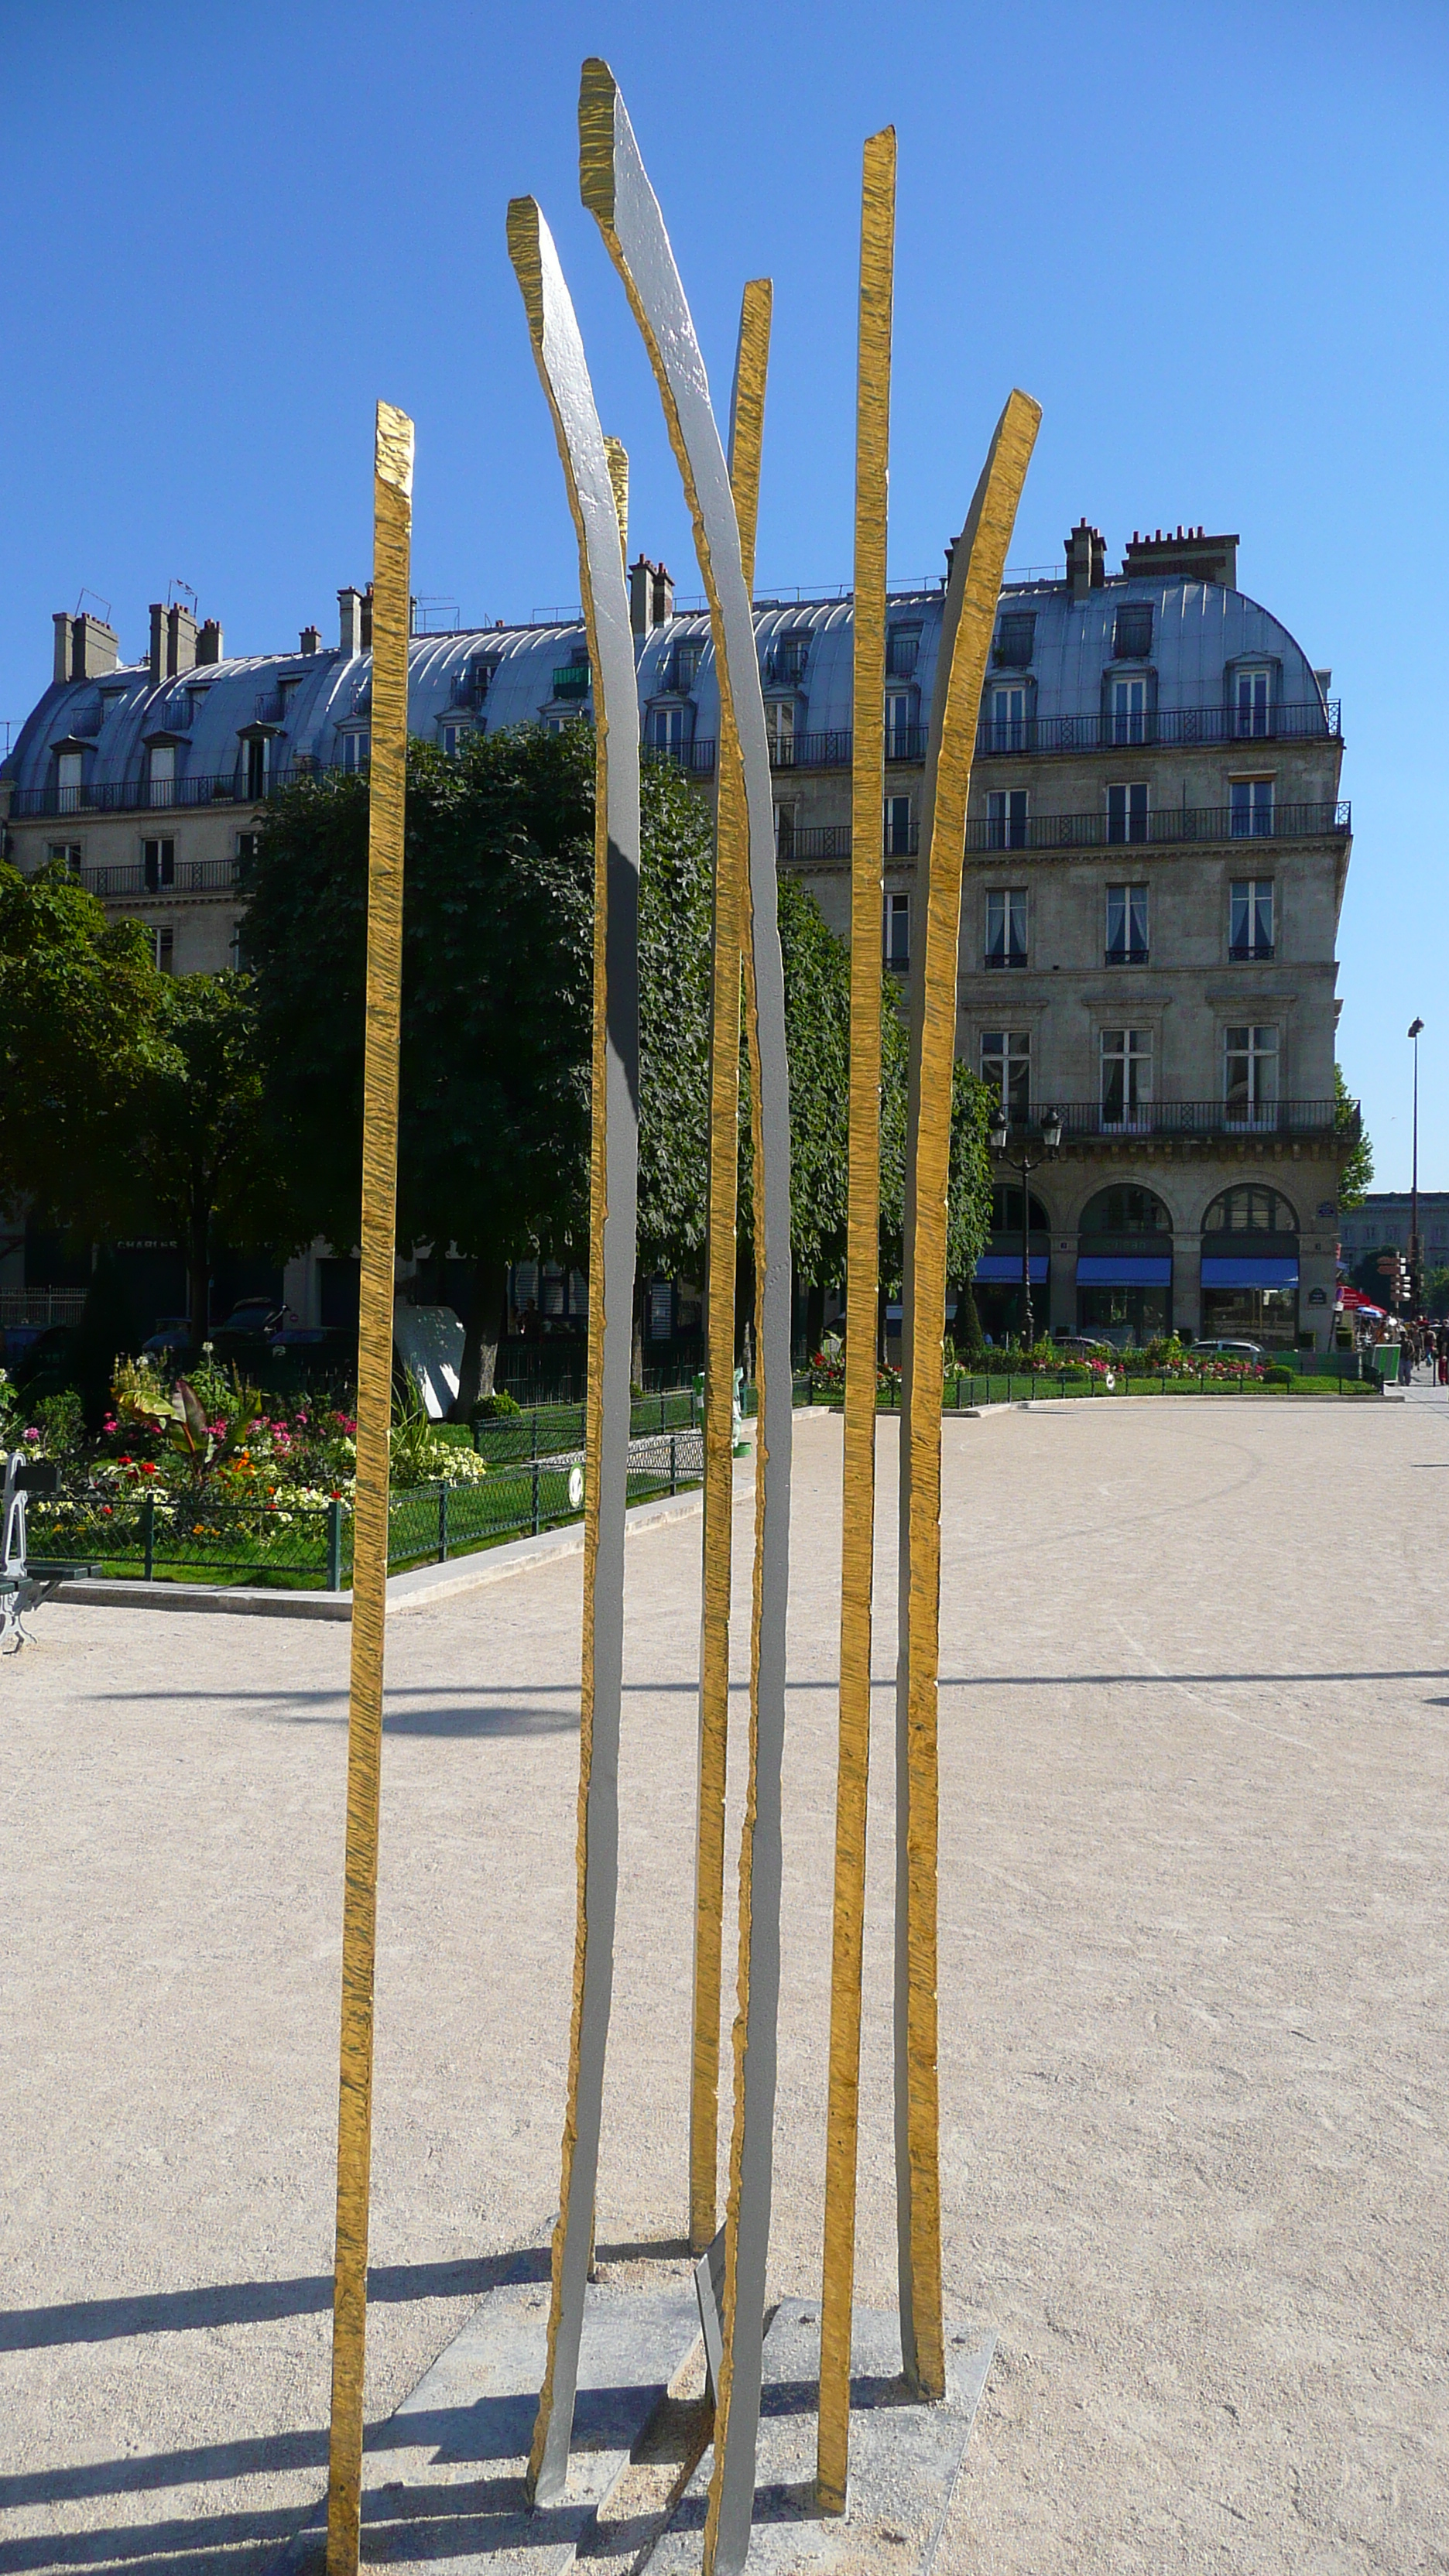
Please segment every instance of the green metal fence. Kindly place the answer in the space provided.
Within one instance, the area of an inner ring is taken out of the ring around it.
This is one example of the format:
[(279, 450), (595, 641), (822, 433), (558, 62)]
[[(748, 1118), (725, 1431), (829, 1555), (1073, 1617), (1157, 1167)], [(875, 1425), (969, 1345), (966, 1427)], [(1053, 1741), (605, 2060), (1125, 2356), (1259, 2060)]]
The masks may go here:
[[(130, 1578), (340, 1590), (351, 1582), (352, 1520), (350, 1505), (336, 1499), (323, 1508), (226, 1504), (156, 1495), (120, 1498), (88, 1488), (31, 1507), (28, 1562), (37, 1574), (63, 1569)], [(476, 1483), (426, 1483), (392, 1493), (389, 1514), (389, 1570), (440, 1561), (578, 1518), (582, 1512), (584, 1465), (581, 1449), (517, 1458)], [(683, 1424), (631, 1439), (627, 1494), (631, 1504), (659, 1498), (700, 1482), (703, 1432)]]

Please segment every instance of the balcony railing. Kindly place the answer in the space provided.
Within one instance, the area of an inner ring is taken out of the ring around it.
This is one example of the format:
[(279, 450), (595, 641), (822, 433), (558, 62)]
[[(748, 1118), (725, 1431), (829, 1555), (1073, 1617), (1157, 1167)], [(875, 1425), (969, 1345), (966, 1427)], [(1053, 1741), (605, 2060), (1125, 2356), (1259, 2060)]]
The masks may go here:
[(973, 854), (1005, 849), (1048, 850), (1159, 843), (1254, 841), (1345, 836), (1351, 832), (1351, 807), (1348, 799), (1335, 802), (1277, 804), (1269, 811), (1165, 806), (1125, 822), (1102, 811), (1005, 819), (981, 818), (967, 823), (966, 847)]
[(849, 766), (851, 758), (852, 735), (849, 729), (835, 731), (781, 735), (770, 741), (771, 768), (811, 768)]
[(185, 776), (169, 781), (87, 781), (77, 786), (49, 786), (15, 790), (10, 811), (12, 820), (48, 816), (184, 809), (228, 803), (254, 805), (264, 802), (305, 772), (273, 770), (260, 787), (249, 790), (244, 770), (232, 770), (220, 776)]
[(141, 864), (110, 865), (84, 868), (79, 874), (87, 891), (102, 897), (127, 898), (149, 895), (224, 893), (232, 891), (239, 883), (240, 865), (234, 857), (196, 861), (183, 861), (175, 865), (171, 877), (165, 878)]
[(716, 743), (714, 738), (698, 738), (689, 742), (671, 745), (647, 740), (640, 747), (645, 758), (683, 769), (696, 776), (713, 775), (716, 758)]
[(1023, 969), (1028, 965), (1028, 951), (1024, 948), (1013, 948), (1008, 950), (1002, 949), (988, 950), (983, 958), (986, 970)]
[(781, 860), (794, 859), (800, 860), (849, 859), (852, 849), (852, 826), (848, 823), (796, 827), (782, 819), (778, 829), (777, 854)]
[[(1249, 1107), (1218, 1101), (1153, 1101), (1111, 1114), (1100, 1102), (1052, 1103), (1067, 1137), (1132, 1138), (1154, 1136), (1339, 1135), (1345, 1143), (1356, 1141), (1360, 1130), (1359, 1103), (1331, 1098), (1315, 1100), (1286, 1099)], [(1042, 1107), (1013, 1107), (1009, 1113), (1012, 1134), (1039, 1134)]]
[(1109, 966), (1145, 966), (1149, 961), (1149, 949), (1145, 944), (1135, 945), (1118, 944), (1107, 946), (1104, 952), (1104, 963)]
[(1271, 962), (1275, 955), (1274, 943), (1230, 943), (1229, 950), (1230, 959), (1235, 962)]
[(1286, 703), (1249, 716), (1232, 707), (1146, 710), (1129, 714), (1086, 713), (1039, 718), (982, 719), (977, 736), (977, 756), (1042, 755), (1124, 749), (1307, 740), (1341, 740), (1341, 701)]

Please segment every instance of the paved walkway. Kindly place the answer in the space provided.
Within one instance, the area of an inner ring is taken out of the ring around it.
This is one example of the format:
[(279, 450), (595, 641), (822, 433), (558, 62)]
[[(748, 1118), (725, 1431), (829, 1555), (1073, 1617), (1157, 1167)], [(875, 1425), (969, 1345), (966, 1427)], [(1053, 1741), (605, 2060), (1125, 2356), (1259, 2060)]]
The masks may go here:
[[(1444, 1849), (1449, 1650), (1449, 1424), (1429, 1407), (1152, 1401), (1040, 1409), (947, 1426), (942, 1661), (942, 2087), (950, 2302), (1002, 2338), (941, 2565), (1005, 2576), (1203, 2570), (1378, 2576), (1442, 2565), (1449, 2530)], [(0, 2569), (261, 2570), (321, 2484), (326, 2419), (346, 1635), (327, 1626), (49, 1608), (34, 1648), (0, 1667), (0, 1859), (7, 1893), (0, 2110), (6, 2310), (0, 2321)], [(389, 1634), (370, 2413), (388, 2413), (463, 2318), (497, 2254), (546, 2224), (555, 2195), (571, 1940), (580, 1565), (574, 1558), (414, 1614)], [(698, 1521), (670, 1525), (630, 1548), (624, 1900), (599, 2231), (604, 2262), (677, 2235), (683, 2218)], [(809, 2293), (817, 2280), (832, 1809), (839, 1421), (799, 1422), (775, 2287)], [(878, 1695), (859, 2296), (894, 2300), (888, 2045), (889, 1687)], [(892, 1671), (894, 1424), (882, 1424), (879, 1675)]]

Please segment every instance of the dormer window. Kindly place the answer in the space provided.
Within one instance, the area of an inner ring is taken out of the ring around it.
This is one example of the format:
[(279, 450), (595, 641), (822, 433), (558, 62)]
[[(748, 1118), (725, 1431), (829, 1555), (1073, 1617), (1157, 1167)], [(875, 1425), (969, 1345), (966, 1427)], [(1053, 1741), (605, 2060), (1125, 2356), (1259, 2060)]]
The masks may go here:
[(175, 803), (176, 751), (174, 743), (158, 743), (151, 744), (149, 755), (149, 802), (153, 807), (170, 806)]
[(670, 657), (664, 684), (667, 689), (681, 695), (688, 695), (693, 688), (702, 653), (702, 647), (696, 642), (676, 644)]
[(795, 706), (790, 700), (774, 700), (766, 703), (765, 712), (769, 754), (772, 766), (793, 766), (795, 751)]
[(888, 632), (886, 666), (887, 676), (893, 678), (909, 678), (914, 674), (918, 659), (920, 640), (920, 627), (897, 626)]
[(798, 687), (803, 680), (809, 646), (809, 635), (788, 635), (775, 640), (768, 654), (765, 677), (767, 686)]
[(57, 755), (57, 810), (61, 813), (76, 812), (81, 805), (84, 755), (78, 750), (64, 750)]
[(885, 702), (885, 756), (888, 761), (922, 757), (915, 692), (910, 690), (888, 692)]
[(1026, 747), (1028, 711), (1028, 687), (1023, 681), (996, 684), (989, 690), (988, 747), (995, 752), (1023, 751)]
[(1117, 746), (1140, 745), (1147, 740), (1147, 681), (1144, 674), (1114, 678), (1110, 686), (1111, 742)]
[(994, 661), (998, 667), (1028, 668), (1032, 661), (1034, 649), (1035, 612), (1006, 612), (1000, 617), (993, 655)]
[(341, 758), (343, 770), (347, 772), (356, 772), (367, 766), (370, 759), (370, 730), (354, 728), (343, 733), (341, 737)]
[(1237, 669), (1234, 678), (1234, 700), (1235, 732), (1238, 738), (1265, 737), (1270, 731), (1270, 671), (1265, 667), (1246, 667)]
[(1151, 602), (1125, 604), (1116, 611), (1113, 630), (1113, 659), (1143, 659), (1150, 655), (1152, 647), (1153, 611)]

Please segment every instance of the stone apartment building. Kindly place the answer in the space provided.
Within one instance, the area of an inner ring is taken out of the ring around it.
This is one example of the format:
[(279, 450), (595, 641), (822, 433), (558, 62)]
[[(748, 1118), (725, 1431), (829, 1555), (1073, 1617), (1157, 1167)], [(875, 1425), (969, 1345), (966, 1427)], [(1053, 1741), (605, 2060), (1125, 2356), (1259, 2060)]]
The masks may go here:
[[(1061, 572), (1004, 587), (983, 699), (968, 823), (959, 992), (958, 1051), (999, 1087), (1011, 1124), (977, 1296), (989, 1332), (1015, 1325), (1026, 1215), (1036, 1321), (1122, 1340), (1166, 1328), (1326, 1347), (1333, 1328), (1339, 1175), (1354, 1129), (1334, 1101), (1335, 941), (1350, 852), (1350, 812), (1338, 795), (1343, 740), (1330, 677), (1236, 582), (1236, 538), (1192, 530), (1134, 538), (1110, 575), (1102, 536), (1083, 521), (1070, 535)], [(160, 962), (178, 972), (225, 966), (236, 954), (238, 866), (273, 793), (299, 773), (367, 763), (371, 644), (367, 595), (343, 589), (335, 646), (306, 628), (295, 653), (227, 661), (218, 624), (155, 605), (146, 660), (123, 666), (114, 632), (93, 618), (56, 616), (53, 678), (0, 774), (0, 815), (10, 856), (25, 870), (59, 855), (105, 902), (146, 922)], [(756, 602), (781, 868), (803, 876), (836, 929), (849, 932), (852, 608), (846, 597)], [(557, 728), (590, 712), (590, 671), (581, 621), (414, 636), (409, 710), (413, 731), (455, 752), (470, 730), (533, 721)], [(914, 937), (923, 759), (942, 614), (941, 584), (892, 594), (889, 610), (882, 955), (908, 992)], [(707, 615), (676, 612), (668, 572), (641, 556), (630, 572), (643, 741), (713, 792), (719, 707)], [(1060, 1115), (1062, 1147), (1032, 1171), (1026, 1207), (1013, 1159), (1038, 1157), (1043, 1109)], [(315, 1319), (316, 1282), (295, 1271), (287, 1293)]]

